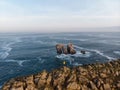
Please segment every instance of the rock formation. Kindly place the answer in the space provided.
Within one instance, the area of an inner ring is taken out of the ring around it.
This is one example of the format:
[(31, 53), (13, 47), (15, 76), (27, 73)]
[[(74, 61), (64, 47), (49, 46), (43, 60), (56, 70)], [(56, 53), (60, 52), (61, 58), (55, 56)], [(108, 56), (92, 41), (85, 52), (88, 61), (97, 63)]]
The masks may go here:
[(63, 53), (64, 45), (62, 44), (58, 44), (57, 43), (56, 48), (58, 54), (62, 54)]
[(67, 48), (64, 47), (63, 49), (63, 53), (66, 54), (68, 54)]
[(83, 50), (79, 51), (83, 54), (86, 54), (86, 51)]
[(120, 60), (115, 60), (117, 61), (113, 61), (105, 63), (99, 63), (86, 65), (75, 67), (69, 68), (65, 66), (59, 69), (54, 70), (48, 73), (47, 71), (44, 71), (40, 73), (34, 74), (36, 75), (31, 75), (23, 77), (14, 78), (10, 80), (3, 85), (2, 90), (120, 90)]
[(67, 45), (67, 49), (63, 44), (58, 44), (56, 45), (56, 49), (58, 54), (75, 54), (76, 52), (74, 48), (72, 43), (70, 43)]
[(68, 53), (71, 54), (75, 54), (76, 52), (74, 48), (72, 43), (69, 43), (67, 46)]

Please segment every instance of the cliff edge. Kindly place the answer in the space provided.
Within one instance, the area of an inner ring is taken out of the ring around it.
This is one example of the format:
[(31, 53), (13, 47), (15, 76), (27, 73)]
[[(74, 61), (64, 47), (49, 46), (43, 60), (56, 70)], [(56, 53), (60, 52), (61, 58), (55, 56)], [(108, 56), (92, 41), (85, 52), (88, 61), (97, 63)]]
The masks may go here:
[(2, 90), (120, 90), (120, 59), (118, 60), (117, 60), (105, 63), (98, 63), (94, 64), (86, 65), (70, 68), (63, 66), (62, 68), (54, 70), (51, 72), (47, 72), (44, 70), (43, 72), (36, 74), (22, 77), (14, 78), (10, 80), (3, 85)]

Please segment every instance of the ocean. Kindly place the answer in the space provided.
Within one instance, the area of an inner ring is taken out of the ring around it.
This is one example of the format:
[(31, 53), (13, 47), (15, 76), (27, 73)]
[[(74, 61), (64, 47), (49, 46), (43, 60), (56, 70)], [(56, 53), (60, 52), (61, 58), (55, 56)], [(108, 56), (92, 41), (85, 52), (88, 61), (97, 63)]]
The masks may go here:
[[(66, 61), (66, 65), (70, 67), (76, 66), (93, 63), (100, 62), (107, 62), (113, 60), (117, 58), (120, 58), (120, 32), (79, 32), (77, 33), (42, 33), (1, 33), (0, 36), (0, 86), (2, 86), (4, 82), (5, 82), (10, 79), (16, 77), (21, 76), (38, 73), (39, 72), (43, 70), (45, 70), (50, 71), (63, 66), (63, 61)], [(59, 43), (62, 43), (66, 45), (69, 43), (73, 43), (77, 53), (73, 55), (68, 55), (60, 54), (62, 55), (57, 55), (55, 46)], [(87, 52), (84, 55), (80, 53), (81, 50), (85, 50)]]

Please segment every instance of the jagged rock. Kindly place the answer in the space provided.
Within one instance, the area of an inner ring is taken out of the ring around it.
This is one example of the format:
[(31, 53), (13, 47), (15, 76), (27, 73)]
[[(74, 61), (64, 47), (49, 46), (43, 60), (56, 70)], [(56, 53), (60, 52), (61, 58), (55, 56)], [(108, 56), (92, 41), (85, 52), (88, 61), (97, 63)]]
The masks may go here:
[(86, 85), (82, 85), (84, 86), (81, 86), (81, 90), (89, 90), (89, 89)]
[(65, 48), (63, 44), (58, 44), (56, 45), (56, 49), (58, 54), (75, 54), (76, 52), (74, 48), (72, 43), (70, 43), (67, 45), (67, 49), (66, 46)]
[(68, 53), (71, 54), (75, 54), (76, 52), (74, 48), (72, 43), (69, 43), (67, 46)]
[(67, 90), (80, 90), (80, 86), (81, 85), (77, 84), (77, 82), (72, 82), (67, 85)]
[(104, 90), (111, 90), (111, 88), (109, 84), (107, 83), (108, 84), (103, 84)]
[(89, 85), (88, 87), (92, 89), (93, 90), (98, 90), (95, 84), (91, 81), (90, 80)]
[(117, 88), (120, 89), (120, 82), (117, 83)]
[(50, 85), (51, 83), (52, 77), (50, 73), (46, 81), (47, 85)]
[(16, 78), (12, 79), (4, 84), (2, 88), (2, 90), (120, 90), (120, 60), (116, 60), (118, 61), (112, 61), (111, 60), (110, 65), (106, 63), (105, 64), (101, 64), (97, 63), (98, 64), (92, 64), (75, 67), (69, 68), (65, 66), (59, 69), (53, 70), (52, 72), (48, 72), (44, 71), (40, 73), (33, 75), (31, 75), (23, 77)]
[(82, 54), (86, 54), (86, 51), (82, 50), (81, 51)]
[(38, 88), (40, 88), (46, 84), (47, 74), (49, 74), (45, 71), (44, 70), (41, 74), (41, 76), (38, 82)]
[(62, 54), (63, 52), (64, 45), (62, 44), (58, 44), (57, 43), (56, 48), (58, 54)]
[[(13, 86), (11, 90), (24, 90), (23, 86), (19, 87), (16, 88), (14, 87)], [(26, 90), (28, 90), (27, 88)], [(33, 90), (32, 88), (31, 90)], [(30, 89), (29, 88), (29, 90), (30, 90)]]
[(67, 48), (63, 48), (63, 52), (64, 54), (68, 54)]
[(107, 75), (104, 73), (100, 73), (100, 77), (103, 78), (107, 78)]

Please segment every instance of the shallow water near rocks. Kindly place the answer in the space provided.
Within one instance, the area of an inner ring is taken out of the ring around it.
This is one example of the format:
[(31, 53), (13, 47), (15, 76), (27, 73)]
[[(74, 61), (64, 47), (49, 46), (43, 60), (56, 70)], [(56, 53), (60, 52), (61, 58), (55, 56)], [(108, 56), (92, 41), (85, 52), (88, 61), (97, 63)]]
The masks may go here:
[[(17, 34), (19, 33), (9, 34), (0, 34), (0, 81), (0, 85), (3, 85), (3, 83), (11, 78), (19, 76), (21, 76), (36, 73), (41, 71), (45, 69), (48, 71), (50, 71), (52, 70), (63, 66), (62, 62), (65, 61), (67, 62), (67, 66), (78, 66), (84, 64), (88, 64), (98, 62), (105, 62), (118, 58), (120, 58), (120, 33), (116, 32), (118, 33), (98, 33), (94, 32), (90, 33), (85, 33), (81, 32), (83, 33), (63, 33), (39, 34), (33, 33), (35, 34), (27, 33), (23, 33)], [(61, 43), (66, 44), (70, 42), (72, 42), (77, 52), (76, 54), (72, 55), (67, 55), (63, 54), (59, 55), (56, 54), (56, 50), (55, 46), (57, 43)], [(84, 55), (80, 53), (80, 50), (85, 50), (86, 52), (86, 54)]]

